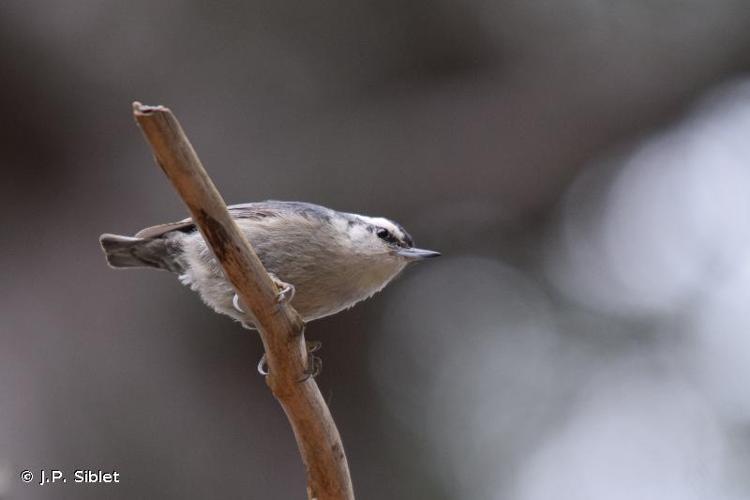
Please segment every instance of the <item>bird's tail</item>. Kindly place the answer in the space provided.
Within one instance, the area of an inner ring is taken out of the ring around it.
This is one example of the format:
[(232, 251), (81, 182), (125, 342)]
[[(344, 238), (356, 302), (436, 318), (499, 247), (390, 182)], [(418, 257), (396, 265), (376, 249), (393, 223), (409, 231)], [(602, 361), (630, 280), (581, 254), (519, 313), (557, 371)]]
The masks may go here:
[(175, 256), (175, 243), (164, 238), (140, 238), (109, 234), (101, 234), (100, 243), (105, 254), (108, 264), (114, 268), (149, 267), (168, 270), (174, 272), (182, 272), (182, 268)]

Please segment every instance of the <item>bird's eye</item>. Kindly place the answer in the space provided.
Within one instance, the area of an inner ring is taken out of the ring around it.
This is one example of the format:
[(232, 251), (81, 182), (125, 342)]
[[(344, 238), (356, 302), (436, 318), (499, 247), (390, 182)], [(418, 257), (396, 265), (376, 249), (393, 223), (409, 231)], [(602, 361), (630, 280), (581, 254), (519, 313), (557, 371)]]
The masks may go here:
[(389, 244), (389, 245), (402, 246), (402, 244), (399, 240), (397, 236), (395, 236), (392, 232), (387, 229), (383, 228), (377, 228), (375, 234), (381, 239)]

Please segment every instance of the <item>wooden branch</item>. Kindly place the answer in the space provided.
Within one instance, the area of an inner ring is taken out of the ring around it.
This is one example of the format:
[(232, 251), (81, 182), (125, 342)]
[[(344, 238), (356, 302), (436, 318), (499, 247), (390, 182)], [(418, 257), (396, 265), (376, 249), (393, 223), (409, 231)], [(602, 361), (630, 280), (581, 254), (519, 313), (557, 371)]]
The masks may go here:
[(151, 147), (157, 162), (172, 183), (192, 214), (193, 219), (236, 291), (245, 307), (252, 311), (265, 349), (269, 371), (266, 381), (274, 395), (282, 406), (292, 427), (306, 470), (309, 499), (326, 500), (354, 499), (347, 462), (339, 434), (329, 410), (313, 378), (306, 378), (307, 352), (304, 337), (304, 323), (290, 305), (278, 304), (276, 299), (278, 291), (253, 249), (228, 212), (225, 203), (206, 172), (177, 120), (168, 108), (161, 106), (145, 106), (136, 101), (133, 105), (134, 117)]

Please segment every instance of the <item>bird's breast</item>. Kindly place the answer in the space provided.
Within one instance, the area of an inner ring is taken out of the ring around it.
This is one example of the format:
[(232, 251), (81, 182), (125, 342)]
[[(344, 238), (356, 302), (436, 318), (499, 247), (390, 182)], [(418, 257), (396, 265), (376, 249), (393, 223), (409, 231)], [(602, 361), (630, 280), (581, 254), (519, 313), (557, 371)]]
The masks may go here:
[(299, 285), (295, 284), (296, 290), (295, 298), (292, 304), (306, 321), (331, 315), (353, 306), (357, 303), (370, 297), (382, 289), (398, 274), (401, 269), (395, 266), (383, 267), (364, 265), (354, 268), (342, 267), (320, 275), (313, 280), (303, 278), (299, 280)]

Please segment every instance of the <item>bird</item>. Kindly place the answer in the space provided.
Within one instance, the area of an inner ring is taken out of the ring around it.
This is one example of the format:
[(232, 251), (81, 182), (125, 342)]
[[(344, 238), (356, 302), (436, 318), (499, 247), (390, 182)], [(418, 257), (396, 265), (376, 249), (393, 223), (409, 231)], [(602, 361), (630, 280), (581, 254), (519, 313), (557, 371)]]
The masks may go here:
[[(287, 301), (299, 314), (305, 323), (334, 314), (349, 308), (379, 292), (411, 263), (440, 256), (439, 252), (416, 248), (411, 237), (401, 225), (384, 217), (374, 217), (338, 211), (307, 202), (271, 200), (227, 206), (228, 211), (256, 252), (260, 260), (279, 289), (279, 301)], [(191, 218), (149, 227), (130, 236), (105, 233), (99, 237), (108, 265), (114, 268), (154, 268), (176, 273), (180, 282), (198, 293), (204, 302), (215, 311), (233, 318), (248, 328), (256, 328), (252, 314), (240, 306), (236, 292), (224, 275), (223, 270)]]

